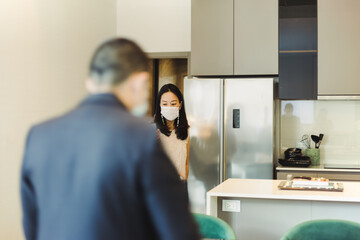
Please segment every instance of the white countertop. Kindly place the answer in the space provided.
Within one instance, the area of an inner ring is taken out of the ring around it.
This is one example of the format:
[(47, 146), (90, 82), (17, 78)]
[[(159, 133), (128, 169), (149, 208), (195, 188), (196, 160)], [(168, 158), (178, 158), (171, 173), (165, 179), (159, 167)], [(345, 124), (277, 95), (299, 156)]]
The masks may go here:
[(280, 166), (276, 167), (276, 170), (279, 171), (300, 171), (319, 172), (339, 172), (356, 173), (360, 173), (360, 169), (345, 169), (335, 168), (337, 169), (329, 168), (324, 168), (323, 164), (319, 166), (300, 167), (288, 167)]
[(233, 197), (246, 198), (269, 199), (292, 200), (322, 201), (349, 202), (356, 202), (360, 203), (360, 182), (342, 182), (344, 186), (344, 192), (317, 191), (281, 190), (278, 189), (278, 185), (283, 180), (270, 180), (248, 179), (229, 179), (211, 190), (207, 194), (208, 197)]

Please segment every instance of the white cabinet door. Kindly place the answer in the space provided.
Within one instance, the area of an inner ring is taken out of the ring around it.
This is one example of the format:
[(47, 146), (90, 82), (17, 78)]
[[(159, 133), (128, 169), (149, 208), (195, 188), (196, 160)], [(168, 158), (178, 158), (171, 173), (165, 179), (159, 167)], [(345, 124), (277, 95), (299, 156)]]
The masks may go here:
[(318, 94), (322, 95), (341, 94), (339, 95), (352, 94), (360, 94), (360, 0), (318, 0)]
[(234, 0), (234, 75), (266, 75), (270, 74), (274, 75), (278, 74), (278, 24), (279, 20), (278, 11), (278, 0)]
[(117, 9), (117, 35), (120, 37), (125, 37), (133, 39), (137, 42), (144, 48), (146, 52), (152, 53), (167, 52), (190, 52), (190, 31), (191, 0), (118, 0)]
[(199, 76), (214, 75), (233, 75), (233, 0), (192, 0), (191, 47), (191, 75)]

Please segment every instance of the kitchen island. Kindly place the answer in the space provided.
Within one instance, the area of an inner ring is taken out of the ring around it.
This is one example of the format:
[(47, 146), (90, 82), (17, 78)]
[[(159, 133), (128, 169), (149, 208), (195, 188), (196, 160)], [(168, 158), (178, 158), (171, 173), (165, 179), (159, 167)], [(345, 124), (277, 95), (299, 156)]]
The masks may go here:
[(344, 186), (344, 192), (310, 191), (288, 190), (279, 190), (278, 186), (282, 180), (233, 179), (229, 179), (211, 190), (207, 194), (207, 214), (219, 217), (228, 222), (233, 228), (237, 235), (238, 239), (249, 239), (253, 240), (260, 239), (278, 240), (285, 232), (297, 224), (306, 221), (314, 219), (341, 219), (360, 222), (360, 183), (356, 182), (342, 182)]

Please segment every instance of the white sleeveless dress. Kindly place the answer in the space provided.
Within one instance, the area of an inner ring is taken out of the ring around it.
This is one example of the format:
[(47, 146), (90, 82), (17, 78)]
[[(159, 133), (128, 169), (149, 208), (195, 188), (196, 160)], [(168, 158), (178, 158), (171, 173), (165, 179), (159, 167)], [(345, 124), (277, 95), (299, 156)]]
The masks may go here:
[(189, 135), (188, 138), (184, 140), (178, 139), (176, 135), (175, 130), (173, 130), (170, 135), (171, 136), (167, 136), (161, 133), (159, 134), (160, 140), (165, 151), (169, 157), (179, 174), (181, 179), (185, 179), (186, 177), (186, 171), (187, 149), (187, 144), (189, 140)]

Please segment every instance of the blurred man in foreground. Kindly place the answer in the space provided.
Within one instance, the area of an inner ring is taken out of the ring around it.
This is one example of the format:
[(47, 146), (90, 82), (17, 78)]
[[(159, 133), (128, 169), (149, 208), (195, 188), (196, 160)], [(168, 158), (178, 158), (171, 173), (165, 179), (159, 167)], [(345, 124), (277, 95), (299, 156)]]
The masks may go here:
[(91, 94), (74, 110), (60, 117), (35, 126), (30, 131), (28, 135), (22, 169), (21, 188), (23, 211), (23, 225), (27, 240), (104, 240), (121, 239), (144, 240), (148, 239), (181, 240), (199, 239), (197, 229), (189, 209), (185, 186), (180, 182), (175, 169), (158, 143), (155, 130), (140, 118), (134, 117), (142, 115), (146, 112), (149, 80), (148, 59), (142, 50), (133, 42), (126, 39), (114, 39), (104, 43), (96, 51), (90, 64), (90, 76), (87, 82), (87, 88)]

